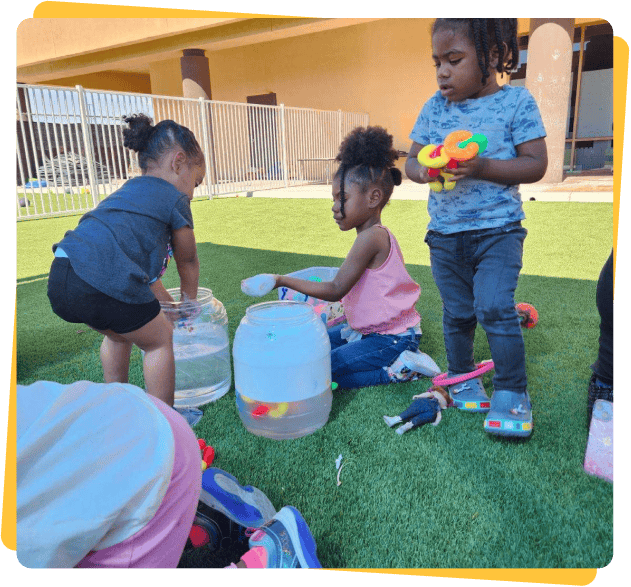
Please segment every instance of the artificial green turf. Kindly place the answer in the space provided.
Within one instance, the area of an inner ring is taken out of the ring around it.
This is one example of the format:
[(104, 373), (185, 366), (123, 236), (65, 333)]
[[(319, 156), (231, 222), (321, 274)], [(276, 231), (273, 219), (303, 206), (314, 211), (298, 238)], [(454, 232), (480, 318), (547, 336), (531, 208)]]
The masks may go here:
[[(400, 436), (386, 426), (381, 416), (397, 414), (410, 404), (411, 396), (428, 388), (430, 380), (335, 393), (330, 420), (324, 428), (302, 439), (276, 441), (247, 433), (239, 420), (232, 390), (220, 400), (204, 407), (204, 417), (194, 431), (217, 450), (214, 465), (263, 490), (277, 508), (291, 504), (301, 511), (313, 531), (322, 565), (331, 568), (593, 568), (608, 565), (613, 553), (613, 493), (611, 484), (585, 474), (582, 465), (587, 433), (586, 398), (589, 366), (596, 358), (599, 320), (595, 303), (596, 279), (612, 247), (613, 209), (611, 204), (525, 202), (529, 235), (525, 242), (524, 265), (515, 299), (536, 305), (540, 318), (537, 328), (524, 332), (530, 393), (534, 408), (534, 432), (529, 440), (502, 440), (485, 434), (482, 416), (447, 409), (439, 426), (425, 426)], [(210, 287), (227, 308), (231, 340), (247, 306), (258, 301), (241, 294), (240, 280), (260, 272), (284, 273), (312, 266), (340, 266), (355, 234), (341, 233), (332, 221), (329, 200), (237, 198), (192, 203), (201, 270), (200, 286)], [(49, 247), (79, 221), (77, 216), (18, 223), (17, 308), (17, 380), (26, 384), (43, 378), (68, 383), (78, 379), (103, 380), (98, 354), (101, 337), (84, 326), (65, 323), (51, 313), (46, 295), (46, 278), (52, 257)], [(397, 235), (410, 272), (423, 288), (418, 308), (423, 316), (421, 349), (446, 368), (441, 322), (441, 302), (430, 272), (428, 250), (422, 239), (428, 219), (424, 202), (394, 201), (385, 209), (381, 220)], [(180, 566), (213, 566), (229, 564), (237, 553), (211, 553), (205, 548), (183, 556)], [(490, 358), (484, 332), (478, 329), (475, 346), (476, 361)], [(134, 351), (129, 382), (143, 386), (140, 354)], [(177, 271), (172, 263), (164, 279), (166, 287), (177, 287)], [(335, 459), (343, 454), (342, 484), (337, 487)], [(491, 374), (484, 379), (491, 391)]]

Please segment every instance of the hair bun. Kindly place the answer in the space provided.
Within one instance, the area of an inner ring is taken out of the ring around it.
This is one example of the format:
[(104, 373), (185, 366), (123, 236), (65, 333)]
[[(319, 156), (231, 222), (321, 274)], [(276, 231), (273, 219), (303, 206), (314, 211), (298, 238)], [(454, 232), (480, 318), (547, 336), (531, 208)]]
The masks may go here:
[(390, 170), (392, 177), (394, 185), (397, 186), (401, 185), (402, 181), (402, 174), (401, 170), (396, 167), (391, 167)]
[(128, 128), (123, 130), (123, 143), (125, 147), (133, 151), (140, 152), (144, 151), (147, 147), (150, 138), (155, 128), (151, 118), (143, 114), (137, 114), (122, 118), (128, 124)]

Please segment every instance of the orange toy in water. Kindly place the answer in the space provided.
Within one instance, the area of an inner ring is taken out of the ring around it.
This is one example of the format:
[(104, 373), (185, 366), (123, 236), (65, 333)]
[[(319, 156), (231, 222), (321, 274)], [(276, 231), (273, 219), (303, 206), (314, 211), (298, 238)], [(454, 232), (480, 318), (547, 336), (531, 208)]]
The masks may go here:
[(520, 303), (516, 305), (516, 309), (520, 318), (520, 321), (522, 328), (530, 329), (535, 327), (538, 321), (538, 313), (536, 309), (530, 304), (524, 303)]

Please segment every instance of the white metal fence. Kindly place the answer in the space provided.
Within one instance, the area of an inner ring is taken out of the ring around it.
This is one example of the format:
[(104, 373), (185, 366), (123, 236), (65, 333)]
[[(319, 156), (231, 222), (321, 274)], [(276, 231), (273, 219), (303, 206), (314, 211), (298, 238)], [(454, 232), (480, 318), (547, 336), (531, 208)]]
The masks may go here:
[(367, 126), (368, 114), (273, 106), (190, 99), (129, 93), (86, 90), (79, 86), (75, 88), (18, 84), (16, 99), (17, 161), (17, 219), (25, 219), (84, 212), (91, 209), (130, 177), (139, 173), (136, 155), (122, 146), (123, 115), (145, 113), (156, 122), (170, 118), (194, 131), (206, 156), (206, 177), (195, 193), (195, 197), (209, 197), (330, 181), (335, 168), (334, 158), (342, 138), (357, 126)]

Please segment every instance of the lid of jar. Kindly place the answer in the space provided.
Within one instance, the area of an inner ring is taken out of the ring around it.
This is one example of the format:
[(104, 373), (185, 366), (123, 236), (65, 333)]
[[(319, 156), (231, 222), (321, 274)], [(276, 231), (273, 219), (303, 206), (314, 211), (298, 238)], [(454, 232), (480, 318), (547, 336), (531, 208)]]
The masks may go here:
[[(160, 304), (163, 311), (167, 311), (178, 310), (179, 306), (186, 302), (180, 299), (181, 295), (180, 288), (172, 288), (167, 289), (167, 293), (173, 298), (174, 302), (165, 302), (161, 301)], [(196, 299), (197, 304), (203, 308), (215, 302), (216, 303), (221, 303), (217, 300), (215, 301), (212, 290), (208, 288), (199, 287)]]
[(252, 305), (246, 309), (246, 315), (249, 320), (258, 323), (262, 323), (269, 324), (273, 323), (280, 324), (287, 324), (303, 322), (312, 319), (315, 315), (311, 306), (304, 302), (292, 301), (270, 301)]

